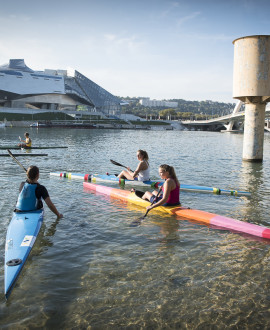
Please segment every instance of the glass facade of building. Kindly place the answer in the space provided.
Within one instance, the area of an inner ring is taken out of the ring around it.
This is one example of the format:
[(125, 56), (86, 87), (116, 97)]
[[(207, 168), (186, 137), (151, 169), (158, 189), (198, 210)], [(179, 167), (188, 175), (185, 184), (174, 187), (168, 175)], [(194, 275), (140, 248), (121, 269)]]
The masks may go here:
[(76, 82), (81, 89), (85, 94), (89, 100), (94, 105), (97, 110), (106, 113), (104, 114), (109, 114), (113, 115), (119, 113), (121, 109), (121, 99), (111, 94), (101, 87), (83, 75), (76, 70), (74, 78)]

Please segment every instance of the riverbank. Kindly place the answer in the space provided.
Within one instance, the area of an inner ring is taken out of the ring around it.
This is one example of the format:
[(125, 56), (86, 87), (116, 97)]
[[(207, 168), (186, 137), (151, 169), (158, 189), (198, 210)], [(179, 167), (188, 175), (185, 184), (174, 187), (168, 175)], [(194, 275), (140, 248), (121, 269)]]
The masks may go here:
[(35, 126), (39, 128), (45, 127), (70, 128), (87, 128), (110, 129), (153, 130), (162, 130), (181, 129), (181, 121), (152, 120), (148, 120), (132, 115), (125, 114), (118, 117), (114, 116), (106, 115), (100, 112), (80, 111), (57, 111), (36, 109), (18, 108), (14, 109), (0, 108), (0, 121), (4, 122), (6, 127), (26, 127)]
[(138, 130), (167, 130), (180, 129), (181, 125), (176, 122), (171, 124), (166, 122), (159, 121), (155, 121), (133, 122), (125, 122), (121, 120), (94, 120), (90, 121), (86, 120), (76, 120), (68, 121), (70, 120), (62, 121), (54, 120), (50, 121), (42, 120), (40, 121), (5, 121), (5, 127), (13, 127), (36, 128), (40, 129), (47, 128), (71, 128), (106, 129), (115, 129)]

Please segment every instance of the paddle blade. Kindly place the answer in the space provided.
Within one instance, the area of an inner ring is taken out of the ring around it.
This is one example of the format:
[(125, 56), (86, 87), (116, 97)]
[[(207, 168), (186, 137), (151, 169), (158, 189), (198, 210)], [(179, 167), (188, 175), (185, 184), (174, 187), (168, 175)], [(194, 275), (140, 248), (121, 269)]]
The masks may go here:
[(128, 169), (128, 167), (117, 162), (111, 159), (110, 158), (111, 163), (117, 166), (123, 167), (127, 169)]
[(130, 227), (137, 227), (141, 225), (141, 219), (136, 219), (138, 220), (135, 220), (130, 223)]
[(132, 227), (136, 227), (141, 225), (141, 222), (145, 219), (146, 215), (145, 213), (145, 215), (131, 222), (130, 226)]
[(145, 215), (131, 222), (130, 226), (134, 227), (137, 226), (141, 225), (141, 223), (146, 217), (149, 211), (148, 209), (147, 212), (144, 214)]
[(117, 166), (125, 167), (125, 166), (111, 159), (110, 158), (111, 163)]

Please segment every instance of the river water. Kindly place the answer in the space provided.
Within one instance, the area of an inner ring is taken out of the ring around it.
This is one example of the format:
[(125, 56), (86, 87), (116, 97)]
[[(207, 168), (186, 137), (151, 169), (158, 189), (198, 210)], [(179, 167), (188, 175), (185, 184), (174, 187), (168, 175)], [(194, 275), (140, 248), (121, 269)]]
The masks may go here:
[[(40, 183), (46, 185), (52, 200), (65, 217), (57, 221), (54, 215), (46, 206), (43, 226), (33, 249), (8, 301), (4, 297), (4, 252), (6, 232), (17, 197), (19, 184), (26, 177), (23, 171), (12, 158), (1, 157), (0, 180), (0, 209), (1, 213), (0, 234), (1, 263), (0, 268), (0, 329), (7, 329), (177, 329), (270, 329), (270, 284), (269, 279), (270, 263), (270, 241), (228, 231), (215, 229), (193, 222), (150, 212), (140, 227), (130, 227), (131, 222), (144, 214), (145, 209), (129, 207), (121, 202), (83, 190), (83, 182), (50, 176), (52, 171), (88, 173), (117, 173), (121, 168), (109, 163), (111, 158), (134, 169), (137, 164), (136, 149), (145, 149), (149, 153), (152, 177), (158, 178), (158, 165), (164, 163), (173, 165), (179, 178), (182, 183), (248, 191), (252, 193), (251, 197), (239, 197), (201, 193), (181, 192), (182, 205), (270, 227), (269, 211), (270, 193), (270, 135), (265, 135), (263, 164), (242, 163), (242, 150), (243, 134), (179, 131), (149, 131), (66, 129), (28, 129), (34, 145), (67, 145), (69, 149), (53, 149), (28, 151), (34, 153), (48, 153), (47, 157), (22, 157), (18, 158), (25, 167), (36, 163), (40, 168)], [(13, 144), (24, 134), (24, 128), (5, 128), (0, 131), (2, 145)]]

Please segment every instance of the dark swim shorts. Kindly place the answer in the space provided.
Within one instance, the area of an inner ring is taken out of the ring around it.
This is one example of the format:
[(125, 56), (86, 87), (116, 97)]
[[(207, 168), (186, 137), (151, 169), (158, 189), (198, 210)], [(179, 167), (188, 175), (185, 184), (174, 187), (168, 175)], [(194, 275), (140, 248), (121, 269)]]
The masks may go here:
[(154, 196), (153, 194), (150, 199), (150, 202), (153, 203), (153, 202), (156, 203), (163, 198), (163, 197), (164, 196), (160, 195), (156, 198), (155, 194)]

